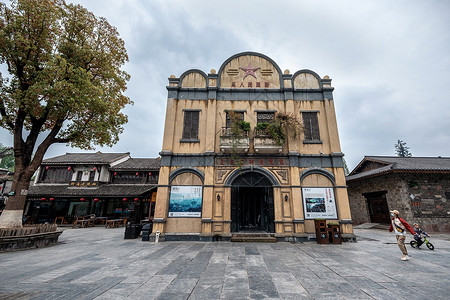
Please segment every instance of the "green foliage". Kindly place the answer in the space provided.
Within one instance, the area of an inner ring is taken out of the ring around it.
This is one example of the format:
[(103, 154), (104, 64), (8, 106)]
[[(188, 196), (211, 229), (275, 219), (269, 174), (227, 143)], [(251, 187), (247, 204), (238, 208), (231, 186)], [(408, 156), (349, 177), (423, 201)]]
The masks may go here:
[(280, 121), (278, 120), (273, 121), (275, 122), (270, 123), (267, 127), (267, 132), (270, 137), (274, 140), (277, 145), (283, 145), (286, 137), (285, 133), (283, 131), (282, 125)]
[(295, 138), (302, 132), (303, 128), (299, 120), (295, 116), (294, 114), (290, 113), (283, 113), (281, 112), (276, 114), (273, 121), (267, 125), (267, 132), (270, 137), (274, 140), (276, 144), (282, 146), (286, 141), (288, 136)]
[(264, 122), (260, 123), (258, 123), (255, 127), (256, 130), (266, 130), (269, 124), (270, 123)]
[(241, 121), (237, 124), (239, 124), (239, 128), (244, 132), (246, 132), (250, 131), (251, 127), (250, 126), (250, 122), (245, 121)]
[(395, 147), (397, 156), (402, 157), (411, 157), (412, 155), (409, 151), (409, 147), (406, 146), (406, 142), (401, 141), (403, 140), (398, 140), (397, 144), (395, 144)]
[(14, 172), (14, 157), (12, 149), (9, 147), (7, 147), (3, 146), (0, 142), (0, 168), (7, 169), (12, 172)]
[(232, 137), (237, 137), (245, 135), (251, 129), (250, 124), (249, 122), (240, 119), (240, 115), (237, 113), (233, 111), (229, 111), (228, 114), (230, 118), (231, 122), (230, 126), (231, 130), (231, 133)]
[[(49, 143), (67, 143), (80, 148), (91, 149), (94, 144), (110, 146), (118, 141), (118, 137), (128, 119), (121, 111), (127, 104), (131, 104), (130, 99), (122, 94), (126, 89), (126, 82), (130, 76), (120, 68), (128, 59), (124, 44), (116, 29), (103, 18), (95, 16), (80, 5), (67, 4), (62, 0), (13, 0), (9, 8), (1, 2), (0, 7), (0, 63), (6, 64), (9, 75), (8, 79), (0, 79), (0, 125), (16, 135), (22, 135), (20, 128), (28, 130), (33, 139), (40, 133), (48, 132)], [(14, 144), (15, 150), (20, 145)]]
[(348, 166), (346, 162), (345, 158), (343, 158), (344, 170), (345, 177), (346, 176), (350, 174), (350, 172)]

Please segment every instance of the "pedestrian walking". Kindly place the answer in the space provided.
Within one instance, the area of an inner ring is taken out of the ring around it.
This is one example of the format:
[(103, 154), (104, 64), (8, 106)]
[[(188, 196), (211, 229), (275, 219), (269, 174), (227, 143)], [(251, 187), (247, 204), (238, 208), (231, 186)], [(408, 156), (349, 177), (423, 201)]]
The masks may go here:
[(389, 229), (390, 232), (394, 231), (396, 236), (398, 245), (403, 255), (401, 258), (402, 261), (406, 261), (410, 259), (409, 258), (407, 250), (405, 244), (406, 234), (406, 230), (408, 230), (413, 236), (415, 233), (411, 226), (403, 219), (399, 217), (399, 213), (398, 210), (390, 210), (392, 219), (391, 221), (391, 225)]

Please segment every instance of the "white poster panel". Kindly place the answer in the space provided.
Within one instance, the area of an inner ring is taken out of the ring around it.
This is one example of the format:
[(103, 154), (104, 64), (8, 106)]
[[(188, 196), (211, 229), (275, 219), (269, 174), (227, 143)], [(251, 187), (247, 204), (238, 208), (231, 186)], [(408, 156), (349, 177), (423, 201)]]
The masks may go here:
[(303, 202), (305, 217), (305, 219), (337, 219), (337, 213), (334, 192), (333, 188), (302, 188)]
[(169, 210), (168, 217), (201, 217), (202, 205), (202, 186), (172, 186), (170, 195), (169, 204)]

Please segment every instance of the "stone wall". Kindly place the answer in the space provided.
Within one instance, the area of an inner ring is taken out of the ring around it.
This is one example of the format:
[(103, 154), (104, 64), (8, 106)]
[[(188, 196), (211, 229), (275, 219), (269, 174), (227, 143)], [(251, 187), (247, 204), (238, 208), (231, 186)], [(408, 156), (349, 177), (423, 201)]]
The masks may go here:
[(366, 198), (362, 195), (366, 193), (379, 192), (386, 191), (386, 197), (389, 209), (397, 209), (405, 220), (411, 224), (415, 222), (419, 223), (425, 231), (436, 232), (450, 232), (450, 177), (446, 174), (414, 174), (392, 174), (380, 177), (366, 179), (352, 182), (348, 182), (349, 201), (351, 210), (352, 218), (355, 224), (370, 222), (370, 217)]

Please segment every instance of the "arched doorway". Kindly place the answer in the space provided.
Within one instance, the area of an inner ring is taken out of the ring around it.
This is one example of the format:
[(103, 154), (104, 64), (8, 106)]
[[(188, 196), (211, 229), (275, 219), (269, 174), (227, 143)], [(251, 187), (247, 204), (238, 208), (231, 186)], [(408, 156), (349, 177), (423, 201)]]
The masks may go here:
[(275, 232), (274, 221), (274, 212), (273, 189), (271, 181), (267, 177), (260, 173), (254, 172), (246, 172), (235, 178), (232, 183), (231, 194), (231, 232), (252, 231), (263, 231), (272, 233)]

